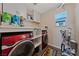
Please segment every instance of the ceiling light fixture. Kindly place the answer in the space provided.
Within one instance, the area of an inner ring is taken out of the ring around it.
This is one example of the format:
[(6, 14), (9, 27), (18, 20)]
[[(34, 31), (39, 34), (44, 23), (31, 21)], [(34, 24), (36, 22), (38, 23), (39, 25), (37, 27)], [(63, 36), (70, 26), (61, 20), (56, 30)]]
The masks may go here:
[(61, 8), (64, 7), (64, 3), (60, 3), (62, 4), (59, 4), (57, 8)]

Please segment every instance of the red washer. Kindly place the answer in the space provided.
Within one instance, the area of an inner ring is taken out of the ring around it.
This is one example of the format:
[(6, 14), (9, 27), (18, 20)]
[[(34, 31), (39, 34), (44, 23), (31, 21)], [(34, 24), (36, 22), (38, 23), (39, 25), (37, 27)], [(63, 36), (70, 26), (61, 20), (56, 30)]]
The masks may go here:
[(26, 40), (32, 37), (32, 35), (30, 36), (31, 33), (24, 33), (16, 35), (12, 35), (6, 36), (7, 35), (5, 32), (6, 35), (4, 36), (2, 36), (2, 56), (7, 56), (15, 46), (24, 40)]

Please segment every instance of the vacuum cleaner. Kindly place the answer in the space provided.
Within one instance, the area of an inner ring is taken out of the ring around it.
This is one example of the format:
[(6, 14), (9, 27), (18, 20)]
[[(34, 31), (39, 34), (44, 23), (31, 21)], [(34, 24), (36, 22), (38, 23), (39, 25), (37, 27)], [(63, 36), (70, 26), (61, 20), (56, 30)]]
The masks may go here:
[[(60, 31), (62, 35), (63, 40), (61, 44), (61, 55), (64, 56), (75, 56), (77, 52), (77, 45), (76, 41), (71, 39), (71, 32), (68, 30), (60, 30)], [(73, 48), (73, 46), (74, 46), (74, 47)]]

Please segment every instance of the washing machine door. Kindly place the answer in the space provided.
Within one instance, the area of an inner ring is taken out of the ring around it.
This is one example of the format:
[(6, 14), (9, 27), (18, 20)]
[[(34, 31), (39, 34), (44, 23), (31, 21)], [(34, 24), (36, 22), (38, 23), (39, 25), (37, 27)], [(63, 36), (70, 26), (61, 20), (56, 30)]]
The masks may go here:
[(19, 43), (13, 48), (9, 54), (9, 56), (31, 56), (32, 55), (34, 50), (34, 46), (32, 42), (30, 41), (25, 40)]

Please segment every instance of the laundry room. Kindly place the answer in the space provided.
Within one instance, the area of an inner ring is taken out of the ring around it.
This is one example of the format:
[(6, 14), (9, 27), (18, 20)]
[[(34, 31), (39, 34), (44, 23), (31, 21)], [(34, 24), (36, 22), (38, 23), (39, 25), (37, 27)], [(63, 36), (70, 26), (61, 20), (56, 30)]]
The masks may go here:
[(0, 37), (1, 51), (0, 55), (3, 56), (79, 56), (79, 36), (78, 38), (79, 32), (79, 25), (78, 21), (79, 17), (79, 4), (75, 3), (0, 3)]

